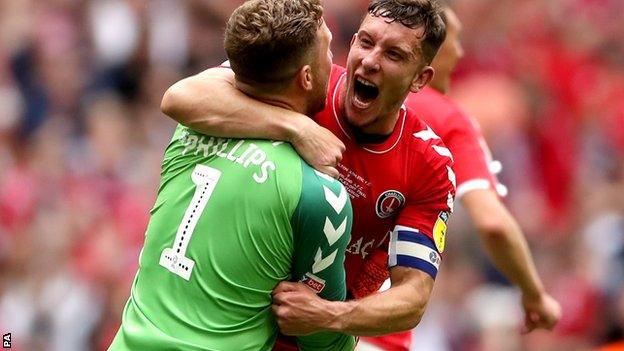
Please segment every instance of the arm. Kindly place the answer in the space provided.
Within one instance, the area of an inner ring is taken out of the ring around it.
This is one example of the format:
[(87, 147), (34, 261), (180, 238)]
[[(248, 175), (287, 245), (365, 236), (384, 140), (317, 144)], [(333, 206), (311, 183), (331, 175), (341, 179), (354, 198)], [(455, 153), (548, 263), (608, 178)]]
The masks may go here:
[(254, 138), (289, 141), (309, 164), (321, 171), (337, 177), (338, 173), (334, 167), (341, 158), (344, 147), (343, 143), (328, 130), (318, 125), (306, 116), (280, 107), (274, 106), (255, 100), (236, 89), (234, 74), (229, 68), (219, 67), (210, 69), (177, 82), (166, 91), (161, 104), (161, 110), (167, 115), (181, 124), (202, 133), (215, 136), (239, 138)]
[[(410, 145), (412, 158), (409, 166), (405, 171), (410, 172), (408, 178), (417, 180), (410, 183), (405, 204), (396, 219), (397, 224), (391, 234), (388, 246), (391, 287), (387, 291), (369, 296), (359, 300), (344, 302), (333, 302), (324, 301), (313, 295), (306, 293), (302, 287), (291, 283), (281, 283), (274, 291), (274, 309), (283, 334), (303, 334), (321, 330), (339, 331), (355, 335), (377, 335), (403, 331), (415, 327), (420, 321), (430, 296), (440, 263), (440, 254), (443, 250), (446, 231), (446, 223), (452, 207), (455, 190), (451, 168), (452, 162), (450, 157), (440, 149), (444, 147), (441, 141), (431, 138), (425, 133), (415, 133)], [(359, 272), (348, 272), (353, 275)]]
[(525, 332), (529, 332), (536, 328), (552, 329), (561, 316), (561, 309), (558, 303), (546, 292), (538, 274), (525, 239), (517, 223), (493, 191), (484, 189), (468, 191), (462, 198), (463, 203), (473, 221), (488, 254), (497, 268), (513, 283), (522, 290), (522, 302), (525, 312)]
[(343, 302), (322, 300), (300, 284), (290, 283), (281, 283), (274, 292), (274, 310), (278, 318), (283, 333), (292, 335), (309, 333), (319, 331), (330, 331), (346, 333), (359, 336), (387, 334), (411, 329), (419, 323), (432, 290), (434, 281), (428, 274), (412, 268), (396, 266), (391, 269), (392, 287), (384, 292), (372, 295), (362, 299)]
[(419, 270), (407, 267), (395, 266), (390, 271), (392, 285), (390, 289), (378, 294), (371, 295), (363, 299), (346, 302), (344, 306), (337, 306), (338, 315), (329, 326), (330, 330), (338, 330), (355, 335), (376, 335), (392, 333), (408, 330), (417, 326), (421, 319), (433, 288), (434, 282), (433, 278), (427, 274)]
[[(294, 284), (281, 283), (274, 291), (274, 310), (278, 318), (282, 332), (286, 334), (303, 334), (321, 330), (339, 331), (355, 335), (378, 335), (399, 332), (413, 328), (419, 323), (429, 299), (438, 270), (450, 207), (449, 197), (455, 192), (452, 183), (448, 178), (446, 166), (450, 164), (450, 159), (444, 159), (440, 156), (435, 159), (443, 161), (434, 169), (428, 169), (431, 176), (421, 187), (427, 189), (427, 194), (408, 199), (406, 206), (402, 210), (389, 241), (389, 259), (391, 286), (387, 291), (357, 300), (335, 303), (325, 301), (305, 292), (302, 288)], [(422, 175), (425, 179), (428, 174), (423, 171)]]
[(489, 170), (489, 165), (492, 161), (492, 155), (477, 125), (456, 106), (451, 104), (449, 115), (432, 119), (445, 144), (451, 149), (455, 159), (454, 167), (457, 183), (457, 194), (471, 217), (487, 253), (499, 270), (522, 291), (522, 304), (525, 311), (525, 333), (537, 328), (551, 329), (560, 317), (561, 311), (559, 304), (545, 292), (534, 264), (527, 244), (519, 226), (495, 193), (499, 185), (495, 175)]
[[(332, 206), (327, 198), (326, 191), (338, 194), (346, 191), (339, 181), (323, 178), (302, 162), (303, 178), (301, 194), (298, 205), (292, 216), (291, 223), (293, 230), (294, 248), (292, 270), (292, 280), (296, 282), (303, 282), (305, 291), (311, 293), (316, 298), (331, 301), (344, 301), (346, 294), (344, 261), (346, 248), (350, 240), (352, 221), (352, 210), (350, 202), (346, 197), (342, 206), (337, 209)], [(346, 334), (334, 332), (322, 332), (298, 337), (297, 344), (301, 350), (322, 350), (351, 351), (355, 345), (355, 337)]]

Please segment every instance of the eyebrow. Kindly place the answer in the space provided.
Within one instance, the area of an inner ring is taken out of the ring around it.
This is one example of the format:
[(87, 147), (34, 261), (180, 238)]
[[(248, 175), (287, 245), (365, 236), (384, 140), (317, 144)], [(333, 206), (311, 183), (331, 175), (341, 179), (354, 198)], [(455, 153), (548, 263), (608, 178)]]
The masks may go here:
[[(405, 48), (405, 47), (398, 45), (393, 45), (386, 49), (389, 50), (394, 50), (398, 51), (402, 54), (408, 56), (412, 56), (415, 54), (410, 50)], [(358, 35), (363, 34), (371, 38), (373, 37), (369, 32), (364, 29), (360, 29), (358, 32)]]
[(393, 50), (397, 51), (403, 55), (410, 56), (414, 53), (411, 52), (411, 50), (406, 50), (405, 48), (398, 46), (394, 45), (396, 46), (392, 46), (387, 50)]

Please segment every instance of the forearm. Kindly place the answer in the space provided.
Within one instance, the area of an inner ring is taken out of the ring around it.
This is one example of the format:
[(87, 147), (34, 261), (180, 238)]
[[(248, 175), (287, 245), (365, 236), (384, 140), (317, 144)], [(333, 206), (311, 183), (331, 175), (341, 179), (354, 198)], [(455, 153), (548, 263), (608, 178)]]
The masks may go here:
[(527, 243), (518, 225), (513, 218), (509, 216), (505, 231), (502, 235), (488, 235), (488, 233), (482, 235), (484, 245), (489, 256), (497, 268), (513, 283), (520, 288), (523, 294), (536, 297), (543, 292), (544, 288), (540, 279)]
[(520, 288), (525, 295), (535, 297), (542, 293), (544, 289), (538, 274), (527, 243), (519, 226), (512, 216), (493, 192), (486, 190), (476, 190), (463, 196), (464, 203), (474, 221), (484, 246), (488, 255), (496, 267), (515, 285)]
[(412, 329), (419, 323), (423, 314), (433, 286), (433, 279), (423, 272), (401, 267), (395, 267), (391, 270), (410, 270), (418, 279), (410, 279), (398, 280), (393, 276), (393, 286), (385, 292), (374, 294), (362, 299), (343, 302), (330, 302), (327, 307), (328, 315), (326, 329), (358, 336), (367, 336), (393, 333)]
[(235, 87), (234, 75), (231, 70), (222, 68), (213, 68), (191, 77), (182, 80), (176, 83), (166, 91), (161, 104), (161, 108), (164, 113), (181, 124), (202, 133), (221, 137), (248, 138), (255, 138), (290, 141), (295, 135), (297, 130), (307, 123), (313, 123), (307, 117), (280, 107), (269, 105), (250, 98)]

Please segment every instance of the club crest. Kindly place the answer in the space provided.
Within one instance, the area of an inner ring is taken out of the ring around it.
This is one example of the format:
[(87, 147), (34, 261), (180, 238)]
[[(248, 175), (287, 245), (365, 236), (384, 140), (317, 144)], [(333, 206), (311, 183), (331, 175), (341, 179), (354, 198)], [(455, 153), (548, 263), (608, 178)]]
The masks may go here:
[(375, 208), (378, 217), (383, 218), (387, 218), (393, 215), (398, 209), (402, 207), (405, 202), (405, 198), (403, 194), (398, 191), (394, 190), (389, 190), (382, 193), (377, 199)]

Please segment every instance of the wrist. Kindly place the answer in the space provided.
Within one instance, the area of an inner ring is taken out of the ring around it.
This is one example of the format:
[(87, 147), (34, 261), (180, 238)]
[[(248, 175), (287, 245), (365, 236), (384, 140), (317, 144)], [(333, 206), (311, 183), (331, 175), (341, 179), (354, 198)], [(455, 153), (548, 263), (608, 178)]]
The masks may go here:
[(522, 292), (522, 299), (526, 302), (531, 302), (540, 300), (545, 293), (545, 291), (542, 286), (537, 286), (530, 289), (523, 289)]
[(291, 116), (283, 120), (285, 121), (282, 123), (285, 134), (286, 141), (292, 144), (295, 144), (304, 138), (305, 131), (309, 128), (309, 122), (312, 122), (308, 117), (298, 116)]

